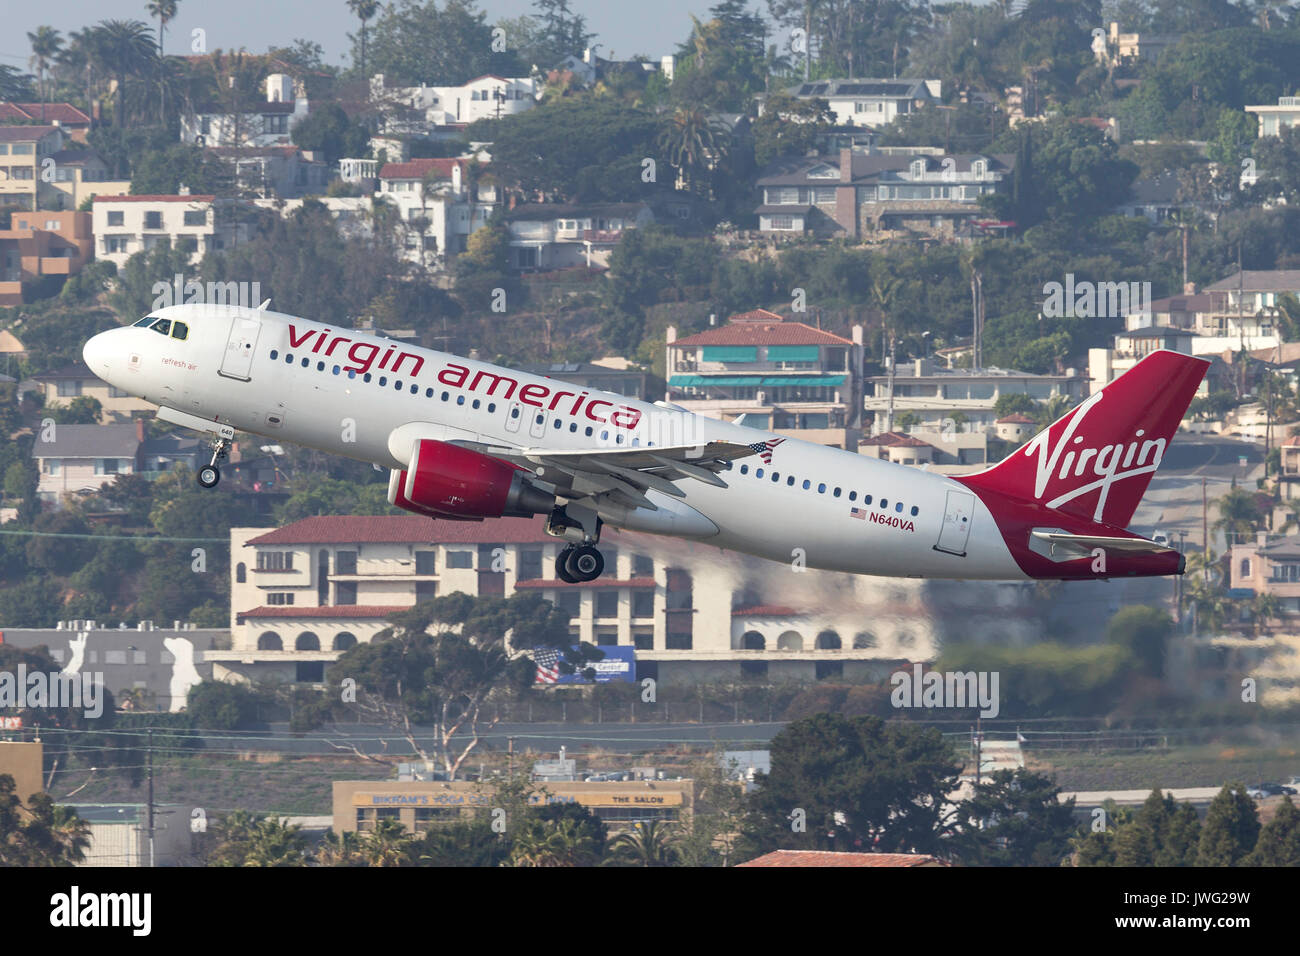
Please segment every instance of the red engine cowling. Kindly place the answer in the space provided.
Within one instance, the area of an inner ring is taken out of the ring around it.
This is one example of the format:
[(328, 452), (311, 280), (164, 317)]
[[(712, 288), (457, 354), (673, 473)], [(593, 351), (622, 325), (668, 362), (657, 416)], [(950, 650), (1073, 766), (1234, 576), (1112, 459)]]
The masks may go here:
[(550, 511), (556, 505), (554, 496), (539, 489), (528, 480), (528, 472), (502, 460), (437, 440), (426, 439), (417, 441), (408, 469), (391, 473), (388, 498), (391, 503), (406, 510), (432, 517), (471, 520), (509, 516), (529, 516)]

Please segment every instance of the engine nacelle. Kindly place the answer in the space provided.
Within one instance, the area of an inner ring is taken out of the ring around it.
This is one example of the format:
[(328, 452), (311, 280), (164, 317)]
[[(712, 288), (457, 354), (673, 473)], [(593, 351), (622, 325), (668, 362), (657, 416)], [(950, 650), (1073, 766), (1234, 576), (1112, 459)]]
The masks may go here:
[(393, 504), (406, 510), (432, 517), (471, 520), (509, 516), (529, 516), (550, 511), (555, 505), (555, 497), (531, 484), (528, 472), (502, 460), (434, 439), (416, 441), (408, 469), (391, 473), (388, 500)]

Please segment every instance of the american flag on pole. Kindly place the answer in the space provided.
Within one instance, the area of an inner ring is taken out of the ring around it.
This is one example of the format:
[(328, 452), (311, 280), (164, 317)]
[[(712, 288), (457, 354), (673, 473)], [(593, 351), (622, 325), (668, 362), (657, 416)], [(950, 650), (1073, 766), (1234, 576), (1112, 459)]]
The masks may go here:
[(533, 658), (536, 668), (535, 683), (546, 684), (556, 684), (560, 673), (558, 666), (561, 656), (558, 650), (547, 648), (534, 650)]
[(784, 442), (785, 438), (778, 438), (749, 444), (748, 447), (755, 452), (758, 453), (764, 464), (770, 465), (772, 461), (772, 453), (775, 447)]

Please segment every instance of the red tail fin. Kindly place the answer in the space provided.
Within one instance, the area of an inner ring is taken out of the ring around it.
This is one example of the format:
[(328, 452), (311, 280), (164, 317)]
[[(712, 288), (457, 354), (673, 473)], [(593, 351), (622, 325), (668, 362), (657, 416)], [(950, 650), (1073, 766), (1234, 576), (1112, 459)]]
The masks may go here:
[(969, 486), (1037, 502), (1054, 509), (1122, 528), (1128, 525), (1209, 365), (1208, 361), (1161, 349), (1150, 354), (1122, 376), (1092, 395), (993, 468), (957, 479)]

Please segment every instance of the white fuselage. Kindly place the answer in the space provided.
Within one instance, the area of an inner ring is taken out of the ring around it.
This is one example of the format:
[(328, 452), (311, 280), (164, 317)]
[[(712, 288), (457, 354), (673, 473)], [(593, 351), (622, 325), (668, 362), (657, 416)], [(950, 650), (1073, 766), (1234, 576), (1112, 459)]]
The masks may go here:
[[(749, 445), (781, 436), (699, 416), (678, 408), (639, 401), (282, 314), (231, 306), (179, 305), (153, 312), (189, 326), (184, 342), (141, 326), (113, 330), (90, 340), (84, 354), (93, 371), (113, 385), (162, 406), (239, 430), (397, 469), (407, 468), (404, 447), (393, 439), (399, 428), (416, 424), (419, 437), (554, 451), (727, 441)], [(769, 465), (757, 454), (739, 460), (720, 474), (726, 488), (691, 480), (678, 481), (685, 503), (716, 525), (716, 534), (693, 534), (715, 545), (802, 567), (891, 576), (987, 579), (1024, 579), (987, 508), (968, 488), (950, 478), (791, 438), (773, 447)], [(649, 499), (669, 507), (677, 500), (652, 490)], [(379, 355), (394, 350), (388, 371), (378, 367)]]

